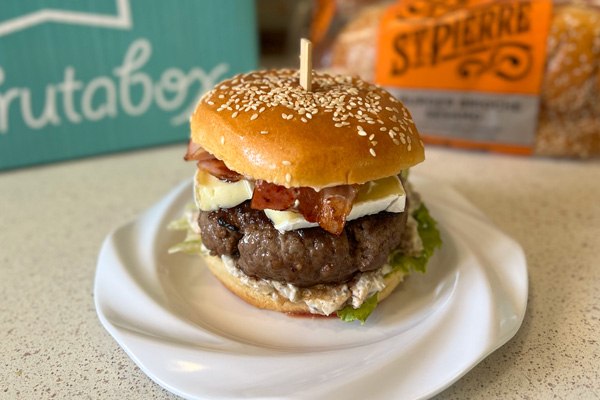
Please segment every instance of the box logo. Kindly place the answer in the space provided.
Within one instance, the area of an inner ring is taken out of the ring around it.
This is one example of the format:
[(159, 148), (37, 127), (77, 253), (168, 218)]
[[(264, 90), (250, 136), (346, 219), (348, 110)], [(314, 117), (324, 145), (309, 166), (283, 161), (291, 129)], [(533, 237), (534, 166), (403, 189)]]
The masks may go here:
[(16, 166), (186, 140), (189, 134), (187, 123), (198, 97), (220, 81), (234, 74), (256, 68), (257, 59), (256, 39), (253, 2), (200, 2), (193, 0), (178, 0), (167, 2), (160, 0), (66, 1), (52, 0), (8, 0), (0, 4), (0, 148), (0, 169)]
[(25, 13), (24, 15), (19, 16), (0, 22), (0, 37), (44, 23), (54, 23), (73, 24), (120, 29), (130, 29), (132, 25), (129, 0), (115, 0), (116, 10), (116, 15), (109, 15), (101, 13), (75, 11), (61, 8), (44, 8)]

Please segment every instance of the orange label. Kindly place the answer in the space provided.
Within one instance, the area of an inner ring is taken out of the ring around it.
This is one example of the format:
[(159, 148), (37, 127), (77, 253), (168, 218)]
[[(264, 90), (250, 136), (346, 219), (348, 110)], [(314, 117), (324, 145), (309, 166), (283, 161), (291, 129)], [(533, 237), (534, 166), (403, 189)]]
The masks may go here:
[(381, 22), (376, 73), (376, 80), (379, 84), (415, 88), (453, 89), (534, 94), (539, 93), (545, 59), (545, 50), (551, 15), (551, 2), (547, 0), (512, 1), (468, 0), (407, 0), (399, 2), (387, 10)]
[(534, 142), (539, 108), (539, 94), (543, 78), (546, 45), (552, 10), (551, 0), (402, 0), (389, 7), (381, 20), (375, 76), (376, 83), (384, 86), (407, 105), (424, 139), (433, 142), (471, 148), (480, 148), (524, 154), (528, 152)]

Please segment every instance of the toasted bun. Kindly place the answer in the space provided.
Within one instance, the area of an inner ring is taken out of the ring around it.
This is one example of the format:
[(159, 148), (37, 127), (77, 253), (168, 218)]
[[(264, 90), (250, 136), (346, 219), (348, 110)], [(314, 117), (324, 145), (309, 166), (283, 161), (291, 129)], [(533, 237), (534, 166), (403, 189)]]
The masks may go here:
[[(556, 3), (554, 9), (547, 42), (545, 71), (540, 95), (541, 103), (538, 128), (533, 151), (540, 155), (580, 157), (588, 157), (600, 154), (600, 9), (592, 4), (564, 4)], [(385, 5), (366, 8), (347, 24), (337, 36), (331, 50), (331, 70), (339, 73), (356, 74), (369, 81), (374, 79), (378, 30), (380, 21), (388, 7)], [(422, 132), (426, 141), (428, 132)]]
[(191, 139), (225, 163), (227, 167), (250, 178), (260, 179), (288, 187), (308, 186), (318, 188), (344, 184), (362, 183), (396, 174), (424, 160), (423, 146), (408, 110), (385, 90), (357, 78), (314, 73), (312, 91), (306, 91), (299, 85), (298, 70), (269, 70), (240, 75), (225, 81), (203, 96), (191, 118)]
[[(276, 293), (269, 294), (265, 294), (253, 288), (242, 283), (240, 279), (229, 273), (222, 260), (218, 256), (203, 255), (204, 260), (212, 273), (223, 285), (236, 295), (248, 303), (258, 308), (294, 314), (309, 314), (313, 313), (305, 303), (294, 303)], [(402, 281), (405, 275), (401, 270), (390, 274), (385, 277), (385, 288), (378, 294), (378, 301), (380, 302), (387, 298)]]

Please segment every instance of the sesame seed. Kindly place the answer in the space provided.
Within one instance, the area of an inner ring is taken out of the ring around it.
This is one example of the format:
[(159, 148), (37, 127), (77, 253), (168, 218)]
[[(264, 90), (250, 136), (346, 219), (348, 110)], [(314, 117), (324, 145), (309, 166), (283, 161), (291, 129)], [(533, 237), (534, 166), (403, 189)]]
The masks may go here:
[(374, 149), (372, 148), (369, 149), (370, 154), (374, 157), (376, 157), (376, 153)]
[(214, 105), (214, 102), (212, 101), (207, 101), (207, 104), (212, 105)]
[(283, 160), (281, 163), (284, 165), (289, 166), (291, 165), (291, 162), (287, 160)]
[[(346, 76), (333, 76), (313, 71), (313, 81), (319, 89), (308, 93), (298, 85), (299, 71), (287, 69), (271, 73), (255, 72), (244, 74), (239, 74), (218, 86), (219, 91), (214, 89), (208, 92), (204, 98), (207, 104), (212, 103), (218, 111), (228, 110), (233, 119), (243, 113), (248, 113), (250, 120), (256, 120), (264, 111), (278, 107), (282, 108), (281, 116), (285, 120), (291, 120), (295, 117), (304, 123), (310, 123), (318, 113), (325, 114), (320, 118), (325, 118), (329, 112), (331, 124), (338, 128), (345, 126), (356, 126), (358, 135), (370, 139), (365, 145), (372, 148), (376, 142), (374, 133), (365, 131), (363, 127), (380, 124), (379, 131), (389, 133), (392, 140), (398, 139), (403, 130), (409, 132), (409, 127), (404, 125), (408, 116), (406, 110), (384, 90), (377, 86), (358, 79)], [(398, 127), (393, 132), (385, 125), (389, 123), (386, 119), (391, 119)], [(384, 109), (388, 111), (396, 111), (397, 115), (389, 114), (378, 116)], [(263, 135), (268, 131), (258, 131)], [(400, 118), (404, 112), (405, 117)]]
[(264, 130), (259, 132), (261, 133), (259, 134), (263, 134), (264, 135), (270, 133), (268, 131)]
[(291, 180), (291, 175), (290, 173), (286, 173), (285, 178), (285, 179), (288, 184)]
[(220, 139), (220, 143), (223, 145), (225, 141), (225, 140), (224, 136), (221, 136)]

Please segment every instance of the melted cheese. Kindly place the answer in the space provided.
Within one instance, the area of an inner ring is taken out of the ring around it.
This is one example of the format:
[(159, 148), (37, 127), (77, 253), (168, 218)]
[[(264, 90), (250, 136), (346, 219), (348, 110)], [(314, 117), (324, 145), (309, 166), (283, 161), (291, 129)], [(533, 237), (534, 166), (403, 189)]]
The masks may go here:
[[(374, 214), (385, 211), (398, 213), (404, 211), (406, 200), (406, 195), (400, 180), (397, 176), (393, 176), (369, 182), (362, 186), (358, 193), (350, 213), (347, 218), (347, 222), (368, 215)], [(273, 223), (274, 227), (280, 231), (285, 231), (318, 226), (318, 223), (311, 223), (305, 220), (301, 214), (293, 211), (287, 211), (265, 210), (265, 214), (270, 218)]]
[[(406, 200), (406, 194), (400, 180), (396, 175), (363, 184), (358, 192), (352, 209), (347, 219), (348, 221), (383, 211), (398, 213), (404, 211)], [(194, 191), (196, 206), (203, 211), (212, 211), (221, 208), (228, 208), (233, 207), (251, 198), (253, 191), (253, 184), (245, 180), (231, 183), (222, 181), (199, 169), (196, 174)], [(273, 223), (274, 227), (280, 231), (286, 231), (317, 226), (319, 224), (307, 222), (300, 213), (292, 211), (279, 211), (266, 209), (265, 213)]]
[(205, 171), (198, 169), (195, 176), (194, 195), (194, 199), (197, 207), (203, 211), (213, 211), (222, 208), (231, 208), (251, 198), (253, 193), (254, 185), (250, 182), (246, 180), (242, 180), (235, 182), (226, 182), (214, 177)]

